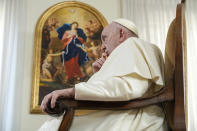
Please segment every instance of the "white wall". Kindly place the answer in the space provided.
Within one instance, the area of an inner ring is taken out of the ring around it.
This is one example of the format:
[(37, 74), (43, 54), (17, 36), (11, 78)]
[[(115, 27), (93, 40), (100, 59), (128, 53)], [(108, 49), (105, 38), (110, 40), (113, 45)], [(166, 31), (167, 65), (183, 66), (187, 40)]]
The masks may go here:
[[(21, 121), (21, 131), (34, 131), (38, 129), (48, 118), (48, 116), (44, 115), (30, 114), (30, 106), (31, 94), (32, 82), (31, 84), (32, 78), (32, 71), (33, 59), (34, 39), (34, 34), (35, 28), (37, 21), (40, 16), (46, 9), (55, 4), (64, 1), (62, 0), (27, 0), (27, 21), (26, 42), (25, 50), (24, 75), (24, 82), (23, 99), (23, 103)], [(77, 0), (86, 3), (94, 7), (100, 11), (104, 16), (107, 20), (109, 22), (116, 18), (120, 17), (120, 0)]]

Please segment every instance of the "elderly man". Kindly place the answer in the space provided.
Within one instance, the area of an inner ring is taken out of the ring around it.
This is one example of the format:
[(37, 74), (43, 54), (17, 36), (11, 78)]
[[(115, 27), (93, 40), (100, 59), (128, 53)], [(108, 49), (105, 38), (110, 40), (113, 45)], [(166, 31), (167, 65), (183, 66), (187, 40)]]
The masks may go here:
[[(136, 27), (132, 22), (125, 19), (117, 19), (107, 26), (104, 29), (101, 36), (103, 53), (101, 58), (97, 60), (93, 63), (93, 67), (94, 75), (86, 82), (77, 83), (74, 88), (59, 90), (53, 92), (47, 95), (42, 102), (41, 109), (45, 111), (47, 102), (51, 99), (51, 107), (54, 108), (57, 97), (74, 98), (78, 100), (107, 101), (127, 101), (133, 99), (149, 96), (158, 91), (164, 86), (164, 68), (162, 55), (159, 49), (155, 46), (138, 38), (138, 33)], [(144, 108), (121, 111), (98, 111), (82, 116), (75, 117), (70, 130), (73, 131), (143, 131), (161, 131), (166, 130), (165, 125), (164, 114), (161, 108), (157, 105), (153, 105)], [(57, 130), (61, 120), (56, 120), (47, 121), (39, 130)]]

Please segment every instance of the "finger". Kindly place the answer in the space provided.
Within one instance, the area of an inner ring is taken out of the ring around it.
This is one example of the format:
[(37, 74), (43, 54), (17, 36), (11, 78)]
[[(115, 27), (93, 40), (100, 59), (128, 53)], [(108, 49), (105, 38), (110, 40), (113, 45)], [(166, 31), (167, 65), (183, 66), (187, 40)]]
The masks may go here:
[(56, 91), (55, 91), (52, 96), (51, 103), (51, 108), (54, 108), (56, 103), (56, 101), (58, 97), (58, 95)]
[(100, 66), (102, 66), (104, 62), (104, 60), (100, 58), (97, 62)]
[(98, 60), (92, 64), (93, 70), (94, 73), (98, 71), (99, 71), (102, 66), (98, 61)]
[(102, 57), (104, 57), (104, 59), (107, 55), (107, 53), (105, 51), (103, 54), (102, 52)]
[(101, 66), (102, 66), (102, 63), (101, 65), (99, 61), (101, 60), (97, 59), (93, 64), (93, 67), (97, 67), (97, 68)]
[(51, 98), (52, 94), (51, 93), (47, 95), (46, 95), (43, 100), (41, 106), (43, 112), (45, 112), (47, 104)]
[(46, 108), (46, 102), (47, 104), (46, 100), (47, 102), (46, 97), (43, 101), (42, 106), (42, 111), (45, 112)]
[(42, 111), (44, 112), (45, 110), (45, 105), (46, 95), (42, 101), (41, 106)]
[(106, 60), (105, 57), (101, 57), (100, 59), (102, 62), (103, 64)]
[(102, 67), (102, 63), (101, 65), (102, 62), (98, 61), (95, 63), (95, 67), (100, 68)]

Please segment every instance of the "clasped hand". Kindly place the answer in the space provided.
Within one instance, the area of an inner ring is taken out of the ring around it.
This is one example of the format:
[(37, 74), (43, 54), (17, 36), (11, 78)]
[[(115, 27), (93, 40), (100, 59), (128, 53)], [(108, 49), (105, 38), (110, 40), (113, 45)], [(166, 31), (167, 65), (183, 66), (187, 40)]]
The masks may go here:
[(54, 108), (57, 100), (59, 97), (68, 98), (74, 98), (75, 91), (74, 88), (67, 88), (69, 89), (56, 90), (52, 92), (45, 96), (43, 100), (42, 99), (41, 107), (40, 107), (43, 112), (46, 112), (47, 105), (50, 100), (51, 100), (51, 108)]
[(106, 60), (107, 54), (105, 53), (103, 53), (101, 58), (98, 59), (92, 64), (93, 72), (94, 73), (98, 72)]

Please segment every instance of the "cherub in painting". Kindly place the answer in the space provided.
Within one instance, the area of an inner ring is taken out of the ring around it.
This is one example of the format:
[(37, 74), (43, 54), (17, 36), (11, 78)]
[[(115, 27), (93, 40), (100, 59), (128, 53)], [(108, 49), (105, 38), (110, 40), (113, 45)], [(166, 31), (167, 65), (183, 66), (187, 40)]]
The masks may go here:
[[(65, 53), (63, 52), (53, 54), (53, 50), (51, 49), (49, 49), (49, 52), (46, 56), (46, 57), (43, 62), (42, 67), (42, 74), (44, 78), (48, 78), (47, 79), (52, 81), (53, 79), (54, 78), (55, 80), (55, 75), (56, 77), (59, 71), (59, 69), (58, 69), (54, 66), (53, 65), (52, 61), (53, 63), (53, 57), (62, 55), (63, 54)], [(55, 70), (54, 76), (53, 78), (52, 74), (52, 70)]]

